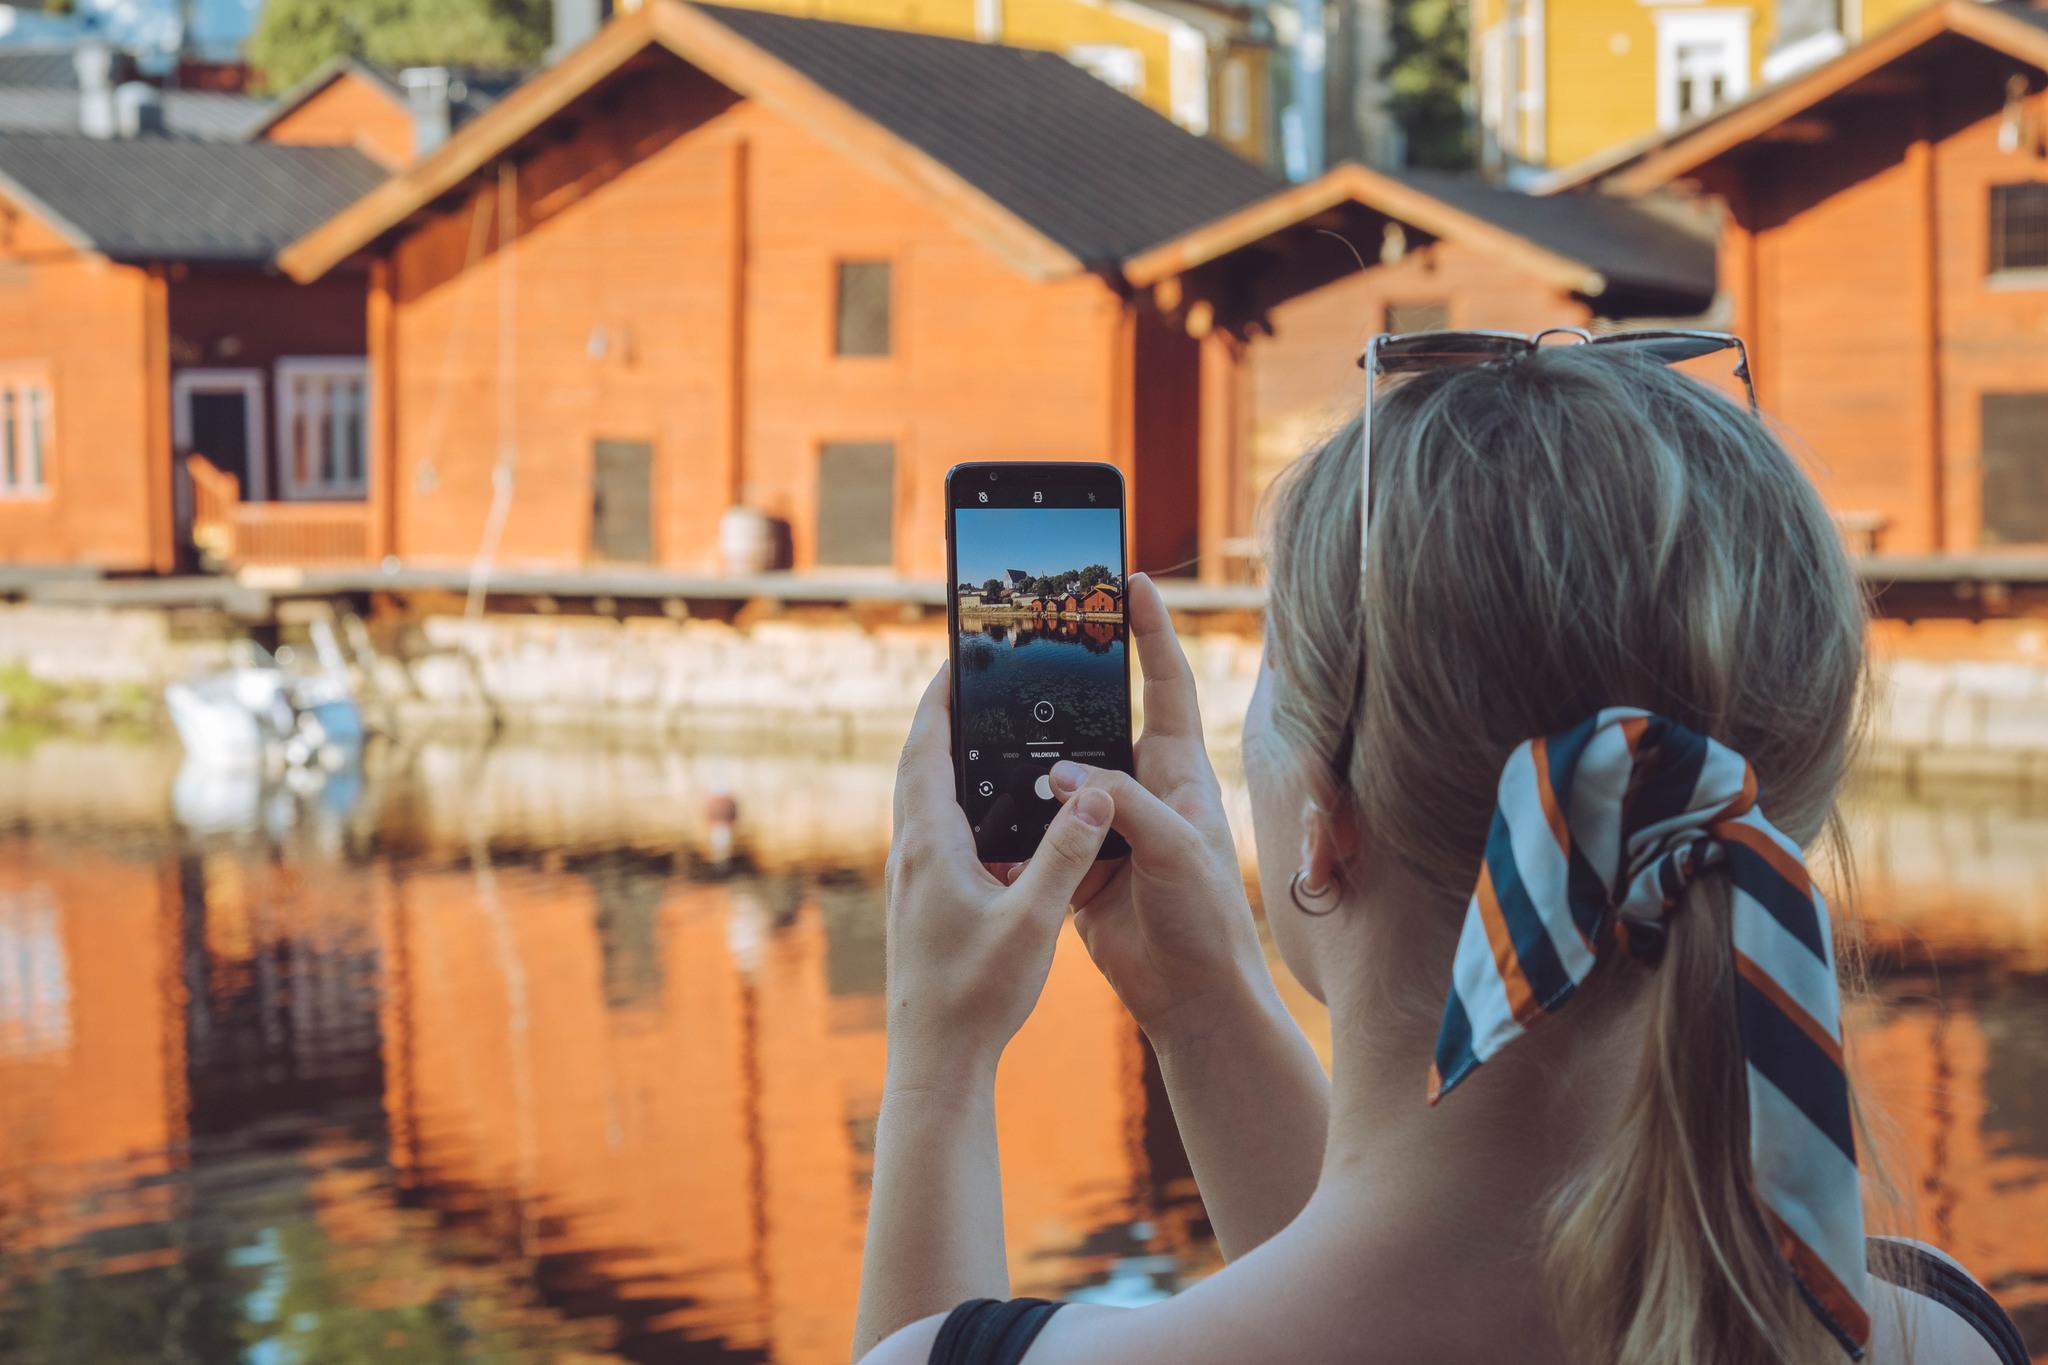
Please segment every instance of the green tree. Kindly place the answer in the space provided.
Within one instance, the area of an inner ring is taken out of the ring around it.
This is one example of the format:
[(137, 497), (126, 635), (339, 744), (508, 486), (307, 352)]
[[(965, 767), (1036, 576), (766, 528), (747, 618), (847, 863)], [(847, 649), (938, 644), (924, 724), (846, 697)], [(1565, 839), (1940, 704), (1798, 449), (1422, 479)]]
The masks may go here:
[(1078, 570), (1077, 585), (1084, 589), (1100, 584), (1115, 585), (1115, 580), (1108, 568), (1101, 564), (1090, 564)]
[(1469, 73), (1469, 35), (1465, 0), (1394, 0), (1389, 18), (1390, 57), (1382, 71), (1390, 89), (1388, 108), (1404, 135), (1409, 165), (1459, 171), (1472, 165), (1473, 147), (1467, 108)]
[(540, 62), (551, 33), (549, 0), (265, 0), (258, 23), (248, 42), (248, 56), (266, 89), (286, 88), (338, 56), (352, 56), (390, 67), (454, 64), (502, 68), (525, 67)]
[(1000, 580), (991, 577), (983, 583), (983, 590), (985, 594), (992, 597), (999, 593), (1003, 586)]

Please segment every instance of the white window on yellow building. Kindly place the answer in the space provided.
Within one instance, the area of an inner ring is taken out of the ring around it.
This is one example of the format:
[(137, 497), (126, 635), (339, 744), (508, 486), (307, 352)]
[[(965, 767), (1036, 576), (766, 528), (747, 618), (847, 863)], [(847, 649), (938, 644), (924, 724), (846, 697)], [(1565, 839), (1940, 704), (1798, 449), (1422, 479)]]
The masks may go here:
[(1745, 9), (1659, 10), (1655, 16), (1657, 36), (1657, 116), (1659, 128), (1670, 129), (1747, 94), (1750, 70), (1751, 12)]
[(1250, 134), (1251, 81), (1248, 61), (1242, 54), (1233, 54), (1225, 60), (1222, 73), (1221, 118), (1223, 137), (1232, 142), (1243, 142)]
[(1169, 33), (1169, 95), (1172, 119), (1188, 131), (1205, 136), (1210, 130), (1208, 44), (1204, 36), (1193, 28), (1177, 25)]
[(1094, 43), (1070, 46), (1064, 55), (1075, 64), (1117, 89), (1134, 97), (1142, 97), (1145, 71), (1143, 55), (1134, 48), (1119, 44)]

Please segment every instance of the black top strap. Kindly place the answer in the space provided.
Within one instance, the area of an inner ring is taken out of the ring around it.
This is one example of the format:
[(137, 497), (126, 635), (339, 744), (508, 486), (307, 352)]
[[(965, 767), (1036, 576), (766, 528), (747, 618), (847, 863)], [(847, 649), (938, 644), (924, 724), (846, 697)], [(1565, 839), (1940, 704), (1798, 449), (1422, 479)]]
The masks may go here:
[(1992, 1348), (2001, 1365), (2029, 1365), (2031, 1358), (2015, 1324), (1993, 1297), (1967, 1273), (1946, 1258), (1918, 1244), (1900, 1238), (1876, 1237), (1868, 1238), (1867, 1267), (1874, 1276), (1935, 1301), (1965, 1320)]
[(1005, 1302), (992, 1299), (969, 1300), (958, 1305), (942, 1323), (928, 1358), (929, 1365), (1017, 1365), (1050, 1317), (1065, 1305), (1036, 1298), (1017, 1298)]

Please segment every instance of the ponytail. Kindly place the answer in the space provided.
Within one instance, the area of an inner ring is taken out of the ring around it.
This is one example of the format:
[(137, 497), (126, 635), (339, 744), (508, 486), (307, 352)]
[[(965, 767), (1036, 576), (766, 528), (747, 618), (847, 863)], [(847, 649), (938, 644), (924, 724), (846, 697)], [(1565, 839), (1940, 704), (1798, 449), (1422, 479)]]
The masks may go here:
[[(1552, 1204), (1546, 1269), (1562, 1336), (1588, 1365), (1840, 1365), (1843, 1350), (1803, 1304), (1768, 1231), (1751, 1176), (1744, 1062), (1735, 1019), (1728, 888), (1718, 879), (1702, 879), (1685, 890), (1662, 961), (1640, 984), (1651, 996), (1640, 1074), (1616, 1132)], [(1642, 968), (1623, 962), (1617, 972), (1642, 975)]]

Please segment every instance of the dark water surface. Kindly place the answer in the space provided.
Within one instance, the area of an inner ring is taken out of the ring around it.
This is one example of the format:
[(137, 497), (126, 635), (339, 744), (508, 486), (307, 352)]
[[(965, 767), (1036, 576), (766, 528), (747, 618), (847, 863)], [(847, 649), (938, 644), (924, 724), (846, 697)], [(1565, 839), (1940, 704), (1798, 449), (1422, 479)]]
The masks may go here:
[[(964, 742), (988, 749), (1020, 743), (1044, 733), (1067, 737), (1080, 747), (1092, 750), (1126, 733), (1125, 627), (1122, 622), (1045, 619), (969, 619), (957, 635)], [(1032, 725), (1028, 709), (1039, 699), (1053, 703), (1059, 718), (1051, 728)]]
[[(892, 758), (725, 757), (512, 745), (384, 753), (371, 780), (294, 792), (179, 770), (176, 749), (60, 739), (0, 751), (0, 1358), (21, 1362), (842, 1361), (849, 1341), (882, 1062), (880, 889)], [(1857, 1011), (1863, 1064), (1893, 1114), (1895, 1162), (1919, 1232), (1959, 1253), (2011, 1306), (2037, 1347), (2048, 1346), (2048, 810), (2010, 794), (1859, 800), (1862, 903), (1876, 920), (1877, 997)], [(1016, 1291), (1141, 1303), (1212, 1271), (1219, 1263), (1149, 1055), (1069, 933), (1037, 1014), (1004, 1063), (1000, 1099), (1009, 1254)], [(741, 812), (730, 842), (706, 817), (719, 791)], [(1293, 999), (1319, 1047), (1328, 1041), (1319, 1010)]]

